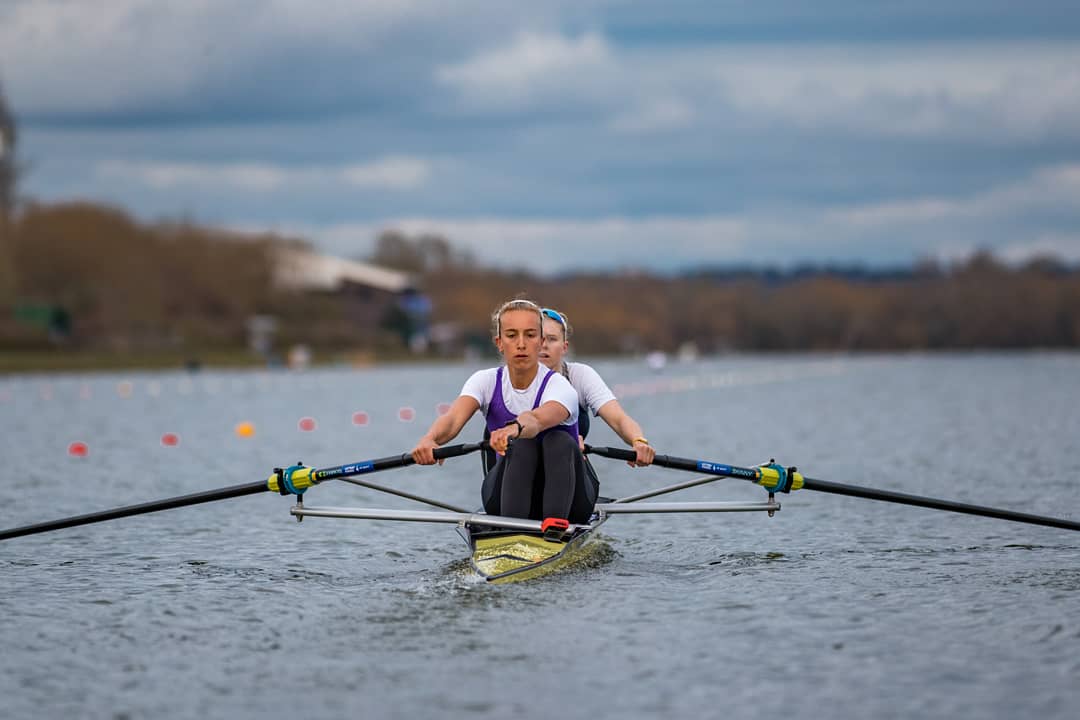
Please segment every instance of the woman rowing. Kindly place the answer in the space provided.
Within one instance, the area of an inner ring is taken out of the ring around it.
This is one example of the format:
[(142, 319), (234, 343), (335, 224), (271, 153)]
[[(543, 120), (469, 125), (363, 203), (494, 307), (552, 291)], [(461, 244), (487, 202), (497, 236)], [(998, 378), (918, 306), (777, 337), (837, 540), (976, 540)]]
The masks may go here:
[(641, 427), (621, 406), (613, 393), (597, 372), (589, 365), (578, 362), (566, 362), (565, 357), (568, 350), (572, 329), (566, 315), (554, 309), (543, 308), (543, 339), (540, 352), (540, 361), (549, 368), (559, 372), (568, 379), (578, 394), (581, 405), (579, 410), (578, 425), (582, 444), (589, 431), (589, 411), (603, 419), (621, 439), (633, 448), (636, 454), (635, 460), (628, 463), (632, 466), (646, 466), (653, 462), (656, 453), (645, 437)]
[(501, 367), (478, 371), (469, 378), (447, 412), (436, 420), (411, 453), (416, 463), (424, 465), (435, 464), (434, 449), (456, 437), (476, 411), (484, 413), (490, 446), (498, 453), (498, 459), (485, 476), (481, 497), (487, 514), (539, 519), (560, 518), (575, 523), (588, 523), (597, 496), (585, 481), (584, 460), (579, 447), (578, 396), (566, 377), (539, 364), (543, 325), (541, 308), (530, 301), (519, 299), (502, 304), (492, 316), (494, 342), (505, 361)]

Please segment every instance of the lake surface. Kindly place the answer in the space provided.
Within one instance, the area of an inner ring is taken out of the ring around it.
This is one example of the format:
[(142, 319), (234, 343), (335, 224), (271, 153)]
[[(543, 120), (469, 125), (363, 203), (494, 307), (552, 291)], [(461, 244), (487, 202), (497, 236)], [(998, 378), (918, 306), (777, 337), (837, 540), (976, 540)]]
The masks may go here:
[[(481, 585), (468, 571), (466, 548), (451, 526), (310, 518), (299, 524), (287, 513), (291, 500), (268, 493), (0, 542), (0, 716), (6, 718), (283, 717), (586, 717), (1071, 718), (1080, 710), (1080, 533), (803, 491), (784, 496), (780, 513), (614, 516), (583, 566), (531, 582), (502, 586)], [(660, 452), (747, 466), (776, 458), (811, 477), (1080, 520), (1080, 354), (733, 357), (650, 370), (634, 361), (595, 363)], [(0, 492), (0, 528), (263, 479), (273, 467), (298, 461), (325, 467), (408, 451), (475, 366), (453, 365), (289, 373), (227, 372), (66, 375), (0, 378), (0, 448), (7, 470)], [(368, 479), (469, 507), (479, 505), (479, 459), (472, 455), (435, 467), (390, 470)], [(596, 459), (605, 495), (620, 496), (692, 478), (685, 473)], [(340, 482), (309, 490), (308, 505), (425, 508)], [(661, 500), (764, 500), (763, 489), (729, 478)], [(594, 420), (593, 444), (619, 444), (608, 427)], [(87, 444), (85, 458), (67, 454), (75, 440)], [(245, 420), (256, 429), (247, 439), (233, 432)], [(461, 436), (471, 442), (481, 431), (475, 420)], [(304, 416), (318, 423), (311, 433), (297, 429)], [(161, 444), (165, 432), (180, 436), (176, 447)], [(414, 408), (415, 420), (399, 420), (400, 408)]]

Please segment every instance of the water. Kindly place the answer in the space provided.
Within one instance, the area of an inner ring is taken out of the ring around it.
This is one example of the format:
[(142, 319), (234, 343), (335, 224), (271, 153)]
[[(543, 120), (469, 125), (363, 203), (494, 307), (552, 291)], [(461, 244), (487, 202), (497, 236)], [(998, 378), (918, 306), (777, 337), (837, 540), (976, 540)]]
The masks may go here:
[[(778, 515), (614, 516), (604, 527), (599, 550), (585, 566), (523, 585), (483, 586), (468, 572), (465, 549), (451, 527), (311, 518), (298, 525), (288, 514), (289, 500), (269, 493), (0, 542), (0, 713), (4, 718), (275, 717), (654, 717), (1074, 717), (1080, 705), (1080, 541), (1077, 533), (802, 491), (785, 497)], [(1079, 519), (1080, 355), (1050, 353), (1007, 355), (731, 358), (652, 372), (634, 362), (596, 363), (661, 452), (745, 465), (777, 458), (817, 478)], [(280, 374), (233, 373), (48, 376), (0, 379), (1, 446), (8, 473), (0, 494), (0, 528), (261, 479), (272, 467), (300, 460), (322, 467), (408, 450), (472, 368), (453, 366)], [(478, 458), (467, 456), (442, 466), (388, 471), (370, 479), (469, 507), (478, 505)], [(625, 495), (692, 476), (598, 459), (605, 494)], [(308, 504), (410, 507), (405, 501), (338, 482), (310, 490)], [(763, 490), (734, 479), (660, 499), (762, 500)], [(618, 444), (604, 423), (593, 423), (595, 444)], [(256, 424), (253, 438), (238, 438), (232, 430), (243, 419)], [(74, 439), (88, 443), (87, 458), (66, 455)], [(297, 430), (302, 415), (319, 421), (314, 433)], [(166, 431), (181, 435), (177, 448), (160, 445)], [(397, 419), (402, 406), (416, 408), (414, 423)], [(367, 426), (350, 422), (356, 410), (369, 413)]]

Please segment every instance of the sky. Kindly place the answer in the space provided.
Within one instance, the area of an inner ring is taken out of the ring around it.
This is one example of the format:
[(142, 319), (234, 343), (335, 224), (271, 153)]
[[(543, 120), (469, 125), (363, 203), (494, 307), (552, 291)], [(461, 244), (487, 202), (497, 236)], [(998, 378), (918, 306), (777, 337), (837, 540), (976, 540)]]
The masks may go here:
[(117, 205), (143, 220), (186, 219), (209, 225), (303, 237), (327, 254), (366, 257), (383, 229), (440, 233), (484, 264), (538, 272), (648, 270), (664, 272), (712, 266), (829, 264), (902, 265), (929, 258), (956, 262), (983, 248), (1012, 263), (1047, 254), (1080, 263), (1080, 5), (1074, 0), (936, 0), (622, 1), (388, 0), (101, 0), (0, 0), (0, 87), (18, 123), (23, 197), (46, 202), (89, 200)]

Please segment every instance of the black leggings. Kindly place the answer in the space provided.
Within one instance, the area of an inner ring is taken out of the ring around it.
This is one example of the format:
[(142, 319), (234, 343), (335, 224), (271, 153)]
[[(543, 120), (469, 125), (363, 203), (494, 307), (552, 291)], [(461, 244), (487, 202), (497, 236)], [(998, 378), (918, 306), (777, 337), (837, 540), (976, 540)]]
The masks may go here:
[(567, 519), (572, 523), (587, 523), (592, 513), (598, 493), (598, 484), (592, 474), (586, 472), (584, 458), (576, 442), (568, 433), (556, 429), (540, 438), (514, 440), (504, 457), (499, 457), (494, 467), (486, 474), (482, 489), (482, 498), (485, 512), (492, 515), (538, 519), (553, 517)]

